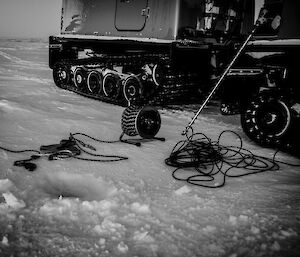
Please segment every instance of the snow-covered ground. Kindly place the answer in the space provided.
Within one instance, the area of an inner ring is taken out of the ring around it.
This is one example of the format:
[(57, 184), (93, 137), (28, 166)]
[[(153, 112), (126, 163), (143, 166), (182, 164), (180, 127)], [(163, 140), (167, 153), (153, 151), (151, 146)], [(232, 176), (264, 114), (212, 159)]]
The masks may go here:
[[(103, 144), (92, 142), (100, 154), (109, 154), (127, 156), (129, 160), (113, 163), (97, 163), (70, 159), (50, 162), (45, 157), (36, 161), (38, 168), (33, 172), (12, 165), (15, 160), (27, 158), (30, 154), (15, 154), (0, 150), (0, 256), (187, 256), (300, 256), (300, 169), (282, 165), (280, 170), (228, 180), (225, 186), (219, 189), (207, 189), (176, 181), (171, 176), (172, 168), (165, 165), (164, 160), (169, 156), (174, 145), (183, 138), (180, 134), (193, 115), (191, 111), (160, 110), (162, 118), (162, 127), (158, 135), (167, 138), (166, 142), (153, 141), (145, 143), (140, 147), (120, 143), (114, 144)], [(28, 40), (0, 40), (0, 146), (12, 149), (37, 149), (42, 145), (58, 143), (62, 138), (67, 138), (70, 132), (82, 132), (104, 140), (117, 140), (121, 132), (120, 121), (124, 108), (93, 100), (56, 88), (52, 80), (52, 74), (48, 66), (48, 43)], [(231, 129), (242, 135), (238, 117), (223, 117), (213, 108), (208, 108), (194, 126), (195, 131), (203, 132), (215, 140), (223, 129)], [(243, 136), (245, 147), (261, 155), (272, 158), (273, 150), (260, 148)], [(296, 163), (300, 161), (285, 154), (279, 154), (277, 159)]]

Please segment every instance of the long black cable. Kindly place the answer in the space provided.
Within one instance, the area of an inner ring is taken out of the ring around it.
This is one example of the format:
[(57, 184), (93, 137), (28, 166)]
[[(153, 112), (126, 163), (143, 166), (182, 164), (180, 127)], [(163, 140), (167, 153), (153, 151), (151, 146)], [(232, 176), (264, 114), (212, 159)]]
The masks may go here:
[[(70, 137), (66, 140), (62, 140), (60, 144), (55, 145), (43, 146), (41, 147), (41, 151), (32, 149), (19, 150), (15, 150), (7, 148), (0, 146), (0, 150), (1, 149), (7, 152), (14, 153), (35, 153), (35, 155), (31, 155), (29, 159), (20, 160), (14, 162), (14, 166), (20, 166), (25, 167), (28, 171), (33, 171), (36, 169), (37, 165), (31, 162), (34, 160), (38, 159), (43, 156), (48, 156), (48, 160), (57, 160), (70, 158), (74, 158), (79, 160), (95, 162), (115, 162), (129, 159), (127, 157), (115, 155), (106, 155), (93, 153), (85, 149), (89, 149), (95, 152), (98, 150), (94, 146), (90, 145), (75, 137), (76, 135), (86, 137), (100, 143), (115, 143), (120, 142), (120, 140), (110, 141), (105, 140), (101, 140), (83, 133), (70, 133)], [(80, 153), (84, 153), (89, 156), (93, 156), (91, 158), (87, 157), (79, 157)], [(47, 149), (49, 151), (47, 152), (42, 151), (42, 147)]]
[[(273, 158), (269, 158), (253, 154), (251, 151), (244, 148), (242, 139), (236, 132), (227, 130), (221, 133), (216, 141), (213, 141), (204, 134), (202, 133), (194, 133), (191, 127), (191, 135), (186, 135), (186, 139), (178, 142), (174, 147), (170, 155), (165, 161), (166, 164), (176, 168), (171, 172), (174, 179), (186, 182), (195, 185), (208, 188), (218, 188), (224, 186), (226, 182), (226, 178), (233, 178), (242, 177), (247, 175), (261, 173), (261, 172), (278, 170), (280, 168), (279, 163), (296, 167), (300, 167), (300, 164), (292, 164), (275, 160), (277, 152), (275, 152)], [(234, 136), (238, 144), (236, 145), (225, 146), (221, 144), (222, 138), (230, 135)]]
[(30, 152), (38, 154), (41, 154), (41, 152), (37, 150), (32, 149), (18, 150), (14, 150), (6, 148), (0, 146), (0, 149), (6, 151), (6, 152), (15, 153), (23, 153)]
[(28, 159), (20, 160), (14, 162), (14, 166), (19, 166), (23, 167), (28, 170), (30, 171), (34, 171), (37, 167), (38, 166), (30, 161), (38, 159), (41, 157), (41, 152), (37, 150), (31, 149), (20, 150), (16, 150), (10, 149), (3, 147), (0, 146), (0, 149), (11, 153), (26, 153), (30, 152), (31, 153), (35, 153), (35, 155), (30, 155), (32, 156)]
[(70, 135), (76, 142), (77, 147), (83, 152), (90, 156), (104, 158), (110, 158), (108, 159), (103, 159), (87, 158), (76, 156), (73, 157), (76, 159), (88, 161), (97, 162), (114, 162), (128, 159), (128, 157), (121, 156), (115, 155), (105, 155), (93, 153), (84, 149), (84, 148), (88, 148), (91, 150), (96, 151), (96, 150), (92, 145), (84, 143), (84, 142), (80, 140), (75, 137), (76, 135), (80, 135), (86, 137), (87, 137), (95, 141), (103, 143), (116, 143), (121, 141), (117, 140), (119, 141), (108, 141), (102, 140), (95, 138), (83, 133), (76, 133), (72, 134), (72, 132)]
[[(75, 133), (71, 133), (71, 134), (74, 138), (77, 135), (89, 138), (95, 141), (102, 143), (116, 143), (121, 141), (119, 140), (102, 140), (91, 136), (84, 133), (77, 132)], [(78, 141), (80, 140), (76, 138), (77, 142)]]

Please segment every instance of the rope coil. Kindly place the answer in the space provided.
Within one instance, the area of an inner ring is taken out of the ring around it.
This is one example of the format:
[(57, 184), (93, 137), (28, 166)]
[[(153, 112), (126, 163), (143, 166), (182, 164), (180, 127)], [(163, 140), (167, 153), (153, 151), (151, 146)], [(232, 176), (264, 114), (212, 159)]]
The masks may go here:
[[(224, 186), (228, 177), (234, 178), (241, 177), (248, 175), (271, 171), (279, 170), (279, 163), (285, 164), (290, 166), (299, 167), (300, 165), (287, 163), (274, 160), (278, 151), (274, 153), (273, 159), (253, 154), (250, 150), (243, 148), (243, 142), (241, 137), (235, 132), (227, 130), (222, 132), (218, 137), (217, 141), (213, 141), (204, 134), (202, 133), (194, 133), (191, 127), (192, 134), (190, 136), (186, 135), (186, 139), (178, 142), (173, 149), (170, 156), (165, 161), (166, 164), (176, 168), (172, 173), (173, 178), (180, 181), (184, 181), (190, 184), (208, 188), (218, 188)], [(220, 143), (226, 135), (227, 138), (229, 134), (237, 139), (238, 145), (225, 146)]]

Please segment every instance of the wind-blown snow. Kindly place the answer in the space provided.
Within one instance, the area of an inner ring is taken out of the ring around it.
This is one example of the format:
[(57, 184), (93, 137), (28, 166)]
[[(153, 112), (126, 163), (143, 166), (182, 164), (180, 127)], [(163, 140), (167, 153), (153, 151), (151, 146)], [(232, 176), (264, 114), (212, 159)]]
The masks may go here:
[[(144, 143), (141, 148), (125, 144), (105, 144), (83, 139), (97, 148), (97, 152), (101, 154), (128, 156), (129, 160), (116, 163), (106, 163), (88, 162), (72, 159), (52, 161), (42, 158), (36, 161), (37, 169), (34, 173), (12, 165), (15, 160), (28, 158), (30, 154), (14, 154), (0, 150), (0, 256), (231, 256), (298, 256), (300, 252), (299, 244), (300, 222), (300, 176), (298, 168), (282, 165), (281, 170), (228, 180), (226, 186), (215, 190), (202, 188), (175, 181), (171, 175), (172, 169), (164, 164), (173, 147), (181, 138), (180, 134), (193, 115), (189, 107), (183, 111), (165, 109), (161, 110), (162, 126), (158, 136), (166, 137), (166, 142), (155, 141)], [(104, 140), (117, 140), (121, 132), (120, 122), (123, 108), (93, 100), (56, 88), (52, 80), (51, 70), (47, 68), (47, 44), (42, 42), (0, 40), (0, 146), (12, 149), (37, 149), (42, 145), (58, 143), (62, 138), (68, 138), (70, 132), (82, 132)], [(237, 117), (222, 117), (214, 107), (209, 107), (194, 125), (195, 131), (204, 132), (214, 140), (223, 129), (231, 129), (243, 135)], [(272, 157), (273, 150), (259, 148), (243, 136), (245, 147), (267, 157)], [(298, 163), (298, 159), (279, 153), (278, 159)], [(232, 139), (227, 138), (224, 143), (231, 143)]]

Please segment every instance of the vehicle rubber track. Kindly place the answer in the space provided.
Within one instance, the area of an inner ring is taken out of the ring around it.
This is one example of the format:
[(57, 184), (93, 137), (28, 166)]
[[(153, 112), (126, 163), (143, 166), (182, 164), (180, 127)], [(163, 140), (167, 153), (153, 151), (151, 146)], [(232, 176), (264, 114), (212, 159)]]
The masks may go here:
[[(189, 101), (194, 97), (197, 92), (196, 86), (198, 86), (197, 75), (188, 72), (184, 73), (174, 72), (171, 67), (169, 55), (165, 54), (129, 54), (125, 55), (99, 55), (90, 58), (74, 60), (65, 60), (55, 64), (53, 70), (54, 83), (60, 88), (75, 92), (81, 95), (98, 100), (123, 106), (128, 106), (128, 99), (125, 98), (123, 92), (124, 80), (116, 86), (116, 92), (109, 96), (104, 94), (102, 89), (95, 92), (88, 89), (87, 82), (87, 77), (92, 71), (96, 72), (100, 69), (115, 72), (118, 76), (126, 78), (133, 75), (139, 81), (142, 88), (141, 92), (136, 99), (129, 99), (133, 101), (139, 101), (144, 104), (159, 105), (164, 105)], [(76, 83), (74, 73), (80, 74), (80, 81)], [(115, 67), (122, 67), (122, 72), (115, 71)], [(147, 66), (148, 70), (143, 67)]]

